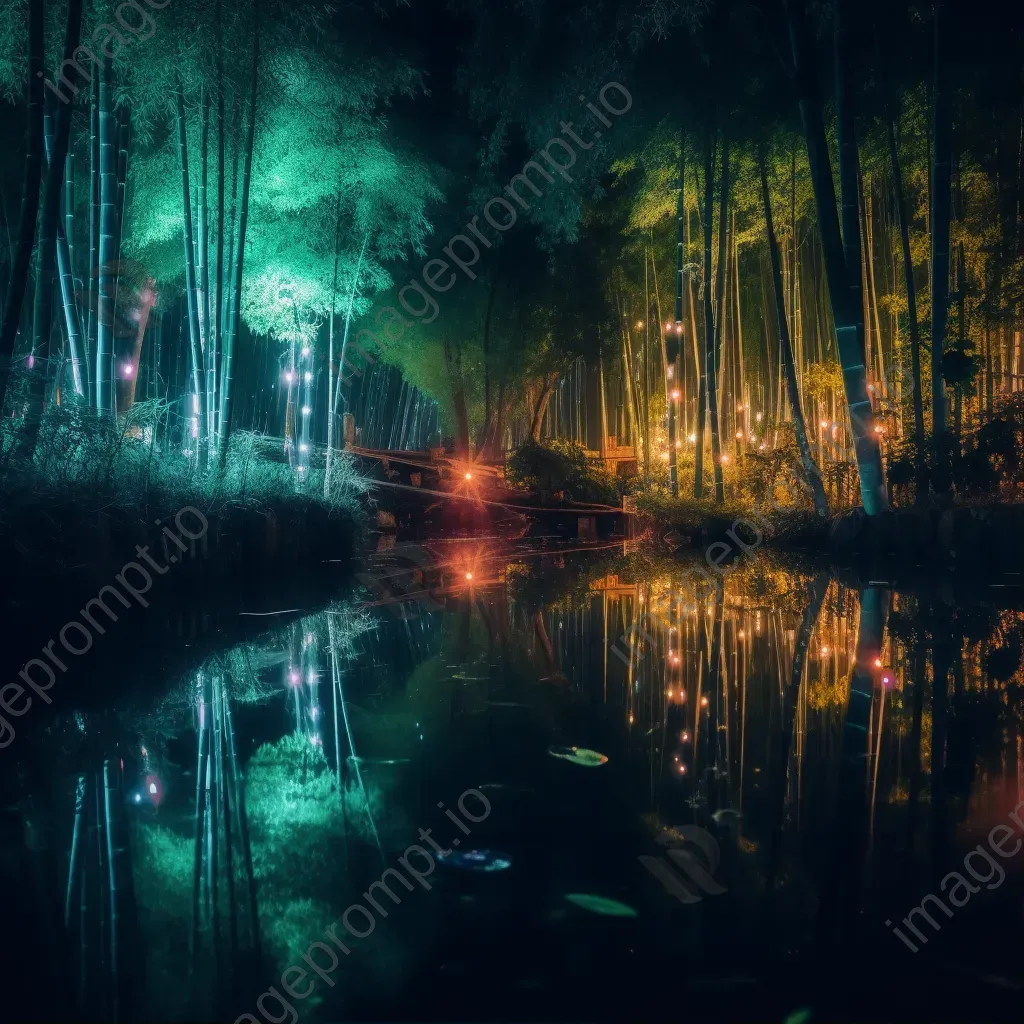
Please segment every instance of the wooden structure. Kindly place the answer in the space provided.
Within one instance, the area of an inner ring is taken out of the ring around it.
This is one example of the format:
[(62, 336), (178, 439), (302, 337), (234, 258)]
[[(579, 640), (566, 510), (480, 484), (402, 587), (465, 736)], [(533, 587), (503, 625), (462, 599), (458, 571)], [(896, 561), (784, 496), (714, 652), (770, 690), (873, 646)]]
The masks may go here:
[(619, 445), (616, 435), (607, 435), (602, 450), (596, 452), (592, 451), (587, 451), (587, 457), (595, 461), (599, 460), (604, 463), (604, 468), (612, 473), (629, 475), (637, 472), (639, 463), (637, 451), (633, 445)]

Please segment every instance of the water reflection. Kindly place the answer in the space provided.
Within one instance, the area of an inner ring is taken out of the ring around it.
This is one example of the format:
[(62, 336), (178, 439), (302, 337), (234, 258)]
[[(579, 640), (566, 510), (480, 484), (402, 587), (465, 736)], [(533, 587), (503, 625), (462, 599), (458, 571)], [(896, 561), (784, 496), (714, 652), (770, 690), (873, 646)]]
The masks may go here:
[[(59, 758), (22, 794), (23, 835), (8, 846), (45, 850), (37, 876), (64, 892), (58, 984), (36, 1010), (94, 1019), (237, 1018), (427, 825), (452, 833), (439, 807), (472, 785), (485, 793), (496, 809), (463, 852), (446, 854), (431, 893), (398, 909), (298, 1012), (321, 1016), (451, 1018), (450, 979), (483, 1001), (469, 1016), (491, 1016), (495, 984), (508, 994), (501, 1013), (554, 1016), (661, 1007), (682, 996), (713, 1008), (720, 988), (742, 986), (741, 999), (779, 1020), (812, 1000), (900, 998), (872, 960), (903, 964), (912, 956), (887, 930), (1021, 801), (1021, 615), (1004, 587), (956, 604), (942, 590), (895, 591), (756, 560), (698, 592), (685, 588), (683, 569), (610, 544), (574, 552), (476, 540), (419, 546), (389, 543), (366, 562), (359, 598), (295, 620), (262, 639), (212, 657), (187, 677), (152, 689), (149, 703), (67, 715)], [(939, 1001), (1024, 982), (1012, 949), (1021, 925), (1009, 899), (985, 891), (911, 963)], [(701, 826), (717, 842), (722, 861), (696, 899), (676, 899), (641, 862), (659, 854), (658, 837), (679, 826)], [(38, 913), (39, 887), (26, 889), (18, 906), (27, 920)], [(1008, 860), (1009, 887), (1019, 892), (1020, 866)]]

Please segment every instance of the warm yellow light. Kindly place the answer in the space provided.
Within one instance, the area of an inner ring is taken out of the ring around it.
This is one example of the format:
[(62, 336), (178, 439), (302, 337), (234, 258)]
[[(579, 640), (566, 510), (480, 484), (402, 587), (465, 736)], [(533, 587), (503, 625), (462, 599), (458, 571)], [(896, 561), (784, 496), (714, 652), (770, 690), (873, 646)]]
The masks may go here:
[(691, 433), (688, 438), (689, 442), (691, 443), (695, 443), (696, 441), (696, 434), (692, 433)]
[(742, 403), (738, 403), (737, 406), (737, 411), (743, 411), (744, 407)]
[(677, 324), (675, 329), (677, 333), (682, 333), (683, 328), (681, 324)]
[(682, 446), (682, 442), (677, 440), (675, 443), (675, 447), (679, 450)]
[(669, 457), (669, 453), (665, 452), (660, 453), (660, 458), (664, 461), (668, 461)]
[(667, 322), (666, 325), (666, 330), (671, 330), (672, 326), (672, 322)]
[(636, 325), (636, 327), (638, 330), (643, 328), (644, 324), (644, 322), (642, 321), (638, 321)]
[(879, 668), (882, 666), (882, 662), (880, 658), (875, 658), (874, 663), (875, 667)]
[(681, 391), (678, 389), (674, 389), (671, 393), (672, 400), (679, 401), (681, 397)]
[(685, 764), (679, 764), (679, 773), (682, 774), (686, 774), (687, 770)]
[(682, 742), (689, 742), (689, 734), (687, 731), (683, 731), (680, 738)]
[(472, 580), (473, 576), (472, 572), (466, 572), (465, 576), (466, 580)]
[(702, 696), (700, 702), (702, 707), (706, 707), (708, 704), (708, 700), (707, 696)]
[(824, 645), (821, 649), (821, 656), (827, 656), (830, 650), (828, 646)]
[(724, 465), (726, 463), (730, 460), (729, 459), (728, 455), (722, 455), (721, 457), (721, 461)]
[(757, 413), (755, 418), (756, 422), (760, 423), (762, 421), (763, 415), (761, 412)]
[(743, 434), (742, 430), (738, 430), (736, 433), (736, 439), (741, 440), (742, 440), (743, 436)]
[(738, 636), (741, 640), (745, 635), (745, 631), (741, 629), (738, 633)]
[(874, 428), (875, 433), (880, 434), (884, 432), (884, 428), (880, 426), (876, 425)]
[(668, 698), (671, 699), (673, 695), (673, 691), (671, 690), (667, 690), (666, 693)]
[(827, 429), (828, 425), (828, 421), (823, 420), (819, 423), (822, 429)]

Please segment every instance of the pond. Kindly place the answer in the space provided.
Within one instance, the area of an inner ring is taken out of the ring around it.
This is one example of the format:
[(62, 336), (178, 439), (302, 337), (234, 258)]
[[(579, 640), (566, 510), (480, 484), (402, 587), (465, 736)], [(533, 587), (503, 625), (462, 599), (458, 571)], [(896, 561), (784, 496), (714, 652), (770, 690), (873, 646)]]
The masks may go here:
[(15, 999), (21, 1017), (81, 1019), (335, 1020), (646, 1019), (650, 1014), (770, 1020), (995, 1018), (1020, 1005), (1022, 920), (1021, 593), (1012, 577), (973, 586), (952, 581), (860, 580), (754, 553), (724, 578), (702, 578), (620, 542), (568, 547), (552, 540), (400, 542), (386, 537), (361, 566), (358, 588), (324, 609), (284, 620), (258, 639), (218, 653), (181, 678), (147, 665), (148, 687), (99, 710), (62, 709), (49, 729), (53, 755), (16, 775), (21, 792), (4, 814), (9, 939), (21, 937), (12, 964), (37, 980)]

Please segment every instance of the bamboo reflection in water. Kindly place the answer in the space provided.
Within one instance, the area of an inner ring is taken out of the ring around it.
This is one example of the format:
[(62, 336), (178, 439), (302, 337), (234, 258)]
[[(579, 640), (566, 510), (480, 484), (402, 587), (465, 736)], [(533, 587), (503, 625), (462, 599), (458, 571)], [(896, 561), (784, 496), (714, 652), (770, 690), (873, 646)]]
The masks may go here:
[[(201, 1006), (202, 994), (212, 993), (215, 1011), (234, 995), (244, 983), (251, 964), (260, 962), (261, 946), (258, 903), (245, 798), (245, 782), (239, 764), (230, 696), (222, 672), (200, 670), (196, 673), (197, 759), (190, 950), (192, 998), (195, 1013), (210, 1013), (211, 1006)], [(223, 913), (227, 921), (227, 946), (226, 951), (222, 925)], [(212, 964), (212, 978), (205, 968)], [(247, 923), (244, 929), (240, 926), (240, 917)]]
[[(368, 823), (381, 861), (386, 864), (379, 833), (374, 819), (355, 746), (342, 686), (342, 676), (338, 662), (338, 643), (333, 613), (327, 612), (328, 640), (331, 662), (332, 688), (332, 700), (334, 712), (334, 728), (337, 748), (337, 737), (339, 732), (338, 709), (340, 705), (344, 728), (348, 745), (349, 756), (346, 762), (352, 764)], [(339, 755), (337, 770), (340, 790), (344, 787), (343, 770)], [(346, 841), (348, 836), (346, 829)]]
[(133, 1017), (141, 989), (143, 966), (138, 955), (138, 916), (135, 898), (130, 831), (124, 808), (120, 759), (105, 760), (101, 771), (78, 774), (75, 784), (74, 808), (64, 905), (64, 924), (70, 950), (70, 975), (76, 979), (76, 1002), (80, 1016), (106, 1018), (116, 1021)]

